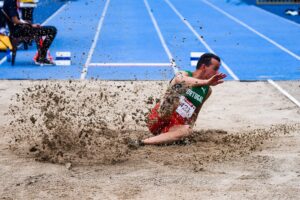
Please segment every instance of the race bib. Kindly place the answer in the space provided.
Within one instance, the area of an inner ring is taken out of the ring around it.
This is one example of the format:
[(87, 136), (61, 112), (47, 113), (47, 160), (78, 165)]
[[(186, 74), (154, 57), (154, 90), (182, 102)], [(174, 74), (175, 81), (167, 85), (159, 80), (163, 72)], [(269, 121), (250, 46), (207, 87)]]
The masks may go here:
[(196, 108), (185, 96), (181, 96), (180, 98), (179, 105), (176, 110), (177, 113), (184, 118), (185, 118), (189, 119), (193, 114), (196, 109)]

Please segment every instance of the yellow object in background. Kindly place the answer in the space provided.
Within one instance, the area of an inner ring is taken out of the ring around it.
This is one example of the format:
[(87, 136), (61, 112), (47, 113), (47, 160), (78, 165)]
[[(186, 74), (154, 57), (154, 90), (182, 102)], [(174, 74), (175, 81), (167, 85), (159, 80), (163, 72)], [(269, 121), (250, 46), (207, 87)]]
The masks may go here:
[(20, 2), (25, 3), (36, 3), (36, 1), (32, 0), (20, 0)]
[(5, 35), (0, 35), (0, 50), (7, 50), (8, 47), (10, 50), (12, 50), (12, 47), (9, 37)]

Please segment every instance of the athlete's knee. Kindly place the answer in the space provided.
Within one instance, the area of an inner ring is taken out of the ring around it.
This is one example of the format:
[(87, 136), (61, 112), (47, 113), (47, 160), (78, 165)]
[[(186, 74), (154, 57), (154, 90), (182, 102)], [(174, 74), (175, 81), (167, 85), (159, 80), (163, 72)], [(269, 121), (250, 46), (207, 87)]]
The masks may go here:
[(182, 131), (181, 134), (182, 132), (182, 138), (181, 139), (188, 137), (192, 134), (192, 130), (190, 126), (185, 126)]
[(44, 28), (43, 26), (44, 33), (45, 33), (50, 36), (55, 37), (57, 33), (57, 28), (54, 26), (45, 26)]
[(57, 32), (57, 28), (53, 26), (51, 26), (51, 34), (54, 36), (56, 36)]
[(190, 126), (186, 125), (183, 126), (179, 128), (176, 128), (176, 133), (178, 134), (174, 134), (174, 136), (176, 140), (180, 140), (185, 138), (191, 135), (192, 134), (192, 130)]

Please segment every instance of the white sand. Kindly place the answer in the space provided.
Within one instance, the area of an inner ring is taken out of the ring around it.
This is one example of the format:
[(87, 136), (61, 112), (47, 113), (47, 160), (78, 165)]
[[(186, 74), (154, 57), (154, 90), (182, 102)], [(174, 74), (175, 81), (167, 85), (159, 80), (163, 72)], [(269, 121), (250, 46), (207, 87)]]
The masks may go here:
[[(195, 137), (196, 142), (185, 146), (178, 145), (158, 147), (143, 147), (130, 153), (125, 161), (114, 164), (99, 164), (87, 166), (67, 163), (66, 165), (35, 161), (34, 157), (17, 154), (9, 149), (8, 140), (13, 133), (6, 131), (12, 118), (7, 114), (9, 105), (16, 103), (10, 101), (10, 97), (25, 88), (35, 84), (45, 84), (45, 81), (38, 82), (26, 81), (0, 81), (0, 125), (1, 129), (0, 152), (0, 198), (5, 199), (298, 199), (300, 195), (300, 108), (296, 106), (269, 84), (265, 82), (242, 83), (236, 82), (226, 82), (222, 85), (213, 88), (213, 94), (204, 106), (196, 123), (196, 130), (207, 130), (201, 132), (200, 137)], [(107, 88), (112, 94), (118, 93), (118, 100), (112, 95), (108, 96), (108, 100), (114, 103), (103, 110), (104, 114), (111, 129), (115, 127), (113, 121), (119, 119), (122, 113), (127, 112), (124, 125), (126, 129), (147, 130), (142, 124), (137, 126), (131, 116), (138, 108), (145, 111), (152, 106), (144, 103), (151, 96), (158, 99), (166, 87), (167, 82), (114, 82), (98, 81), (96, 82), (86, 82), (88, 89), (86, 94)], [(282, 82), (282, 86), (289, 89), (296, 97), (299, 92), (299, 82)], [(260, 137), (253, 137), (255, 132), (261, 133)], [(63, 86), (68, 82), (58, 82)], [(263, 138), (264, 133), (271, 136)], [(254, 131), (259, 128), (266, 131)], [(234, 135), (242, 136), (235, 139)]]

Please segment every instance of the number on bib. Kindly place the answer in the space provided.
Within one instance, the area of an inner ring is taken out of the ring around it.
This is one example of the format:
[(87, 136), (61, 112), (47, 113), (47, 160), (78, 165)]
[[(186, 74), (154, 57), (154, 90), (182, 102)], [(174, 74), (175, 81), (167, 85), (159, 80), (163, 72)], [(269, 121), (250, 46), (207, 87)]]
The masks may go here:
[(186, 97), (182, 96), (180, 98), (179, 104), (180, 103), (176, 110), (177, 113), (184, 118), (185, 118), (189, 119), (193, 114), (196, 109), (196, 108)]

